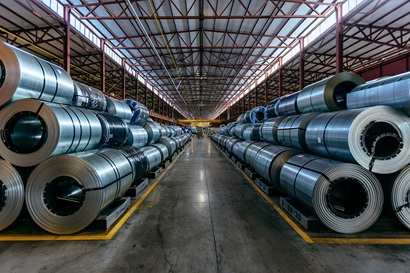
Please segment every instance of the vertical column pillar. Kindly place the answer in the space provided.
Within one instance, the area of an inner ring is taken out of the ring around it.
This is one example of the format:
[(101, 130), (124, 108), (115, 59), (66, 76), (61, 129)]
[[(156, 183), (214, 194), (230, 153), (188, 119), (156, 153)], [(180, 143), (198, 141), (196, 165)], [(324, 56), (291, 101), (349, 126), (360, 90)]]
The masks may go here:
[(127, 72), (125, 66), (125, 59), (122, 59), (122, 87), (121, 98), (124, 99), (125, 99), (126, 93), (126, 74)]
[(342, 3), (338, 3), (336, 6), (336, 21), (337, 19), (336, 28), (336, 73), (340, 73), (343, 72), (343, 34), (342, 17), (343, 13), (342, 12)]
[(148, 91), (146, 85), (144, 89), (145, 90), (144, 97), (144, 104), (148, 109), (147, 100), (147, 95)]
[(104, 94), (106, 91), (106, 63), (105, 44), (105, 40), (101, 39), (100, 41), (101, 55), (100, 74), (100, 89)]
[(248, 109), (251, 109), (251, 92), (249, 92), (248, 95)]
[(135, 80), (135, 93), (134, 100), (137, 101), (138, 101), (139, 97), (138, 98), (139, 93), (138, 95), (139, 91), (138, 88), (139, 88), (138, 73)]
[(265, 106), (267, 106), (269, 102), (268, 99), (268, 75), (266, 71), (265, 73), (265, 77), (264, 92), (264, 96)]
[(278, 80), (279, 89), (278, 92), (278, 96), (281, 97), (283, 93), (283, 70), (282, 66), (283, 68), (283, 63), (282, 58), (279, 59), (279, 63)]
[(71, 53), (71, 28), (70, 19), (71, 15), (69, 6), (64, 6), (64, 18), (65, 22), (64, 29), (63, 48), (63, 67), (67, 72), (70, 76)]
[(258, 90), (258, 86), (256, 86), (255, 89), (255, 107), (259, 106), (258, 105), (258, 92), (259, 94)]
[(302, 38), (300, 38), (300, 49), (299, 60), (300, 64), (299, 71), (299, 87), (301, 91), (303, 89), (305, 85), (304, 76), (305, 76), (304, 69), (304, 39)]

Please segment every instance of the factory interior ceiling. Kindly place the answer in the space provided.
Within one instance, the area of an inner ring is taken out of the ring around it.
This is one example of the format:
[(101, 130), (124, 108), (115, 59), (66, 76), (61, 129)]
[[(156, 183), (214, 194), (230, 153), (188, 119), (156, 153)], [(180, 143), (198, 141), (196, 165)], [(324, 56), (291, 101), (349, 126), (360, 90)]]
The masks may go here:
[[(69, 72), (74, 79), (102, 89), (104, 93), (117, 98), (137, 98), (150, 90), (153, 94), (150, 98), (143, 100), (151, 108), (158, 109), (165, 103), (178, 111), (181, 117), (190, 118), (214, 119), (242, 100), (249, 93), (257, 93), (252, 103), (262, 105), (280, 95), (292, 93), (309, 84), (341, 71), (359, 71), (384, 60), (409, 52), (410, 24), (410, 2), (406, 0), (311, 0), (263, 0), (259, 1), (243, 0), (122, 0), (20, 0), (10, 1), (0, 0), (0, 39), (63, 67), (68, 63)], [(258, 98), (258, 90), (263, 90)]]

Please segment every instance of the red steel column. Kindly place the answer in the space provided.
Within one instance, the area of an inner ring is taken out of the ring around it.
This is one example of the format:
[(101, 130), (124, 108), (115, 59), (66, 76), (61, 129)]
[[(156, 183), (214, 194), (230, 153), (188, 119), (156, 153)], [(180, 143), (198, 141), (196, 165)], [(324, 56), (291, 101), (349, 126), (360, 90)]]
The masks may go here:
[(267, 88), (268, 82), (268, 75), (266, 71), (265, 73), (265, 77), (264, 92), (265, 106), (268, 105), (268, 86)]
[(298, 41), (300, 41), (300, 49), (299, 60), (300, 64), (299, 71), (299, 87), (301, 91), (303, 89), (305, 85), (304, 76), (305, 72), (304, 74), (304, 39), (302, 38)]
[(122, 77), (122, 89), (121, 98), (124, 99), (125, 99), (126, 93), (126, 74), (127, 72), (125, 66), (125, 59), (122, 59), (122, 67), (123, 71), (121, 72), (123, 72)]
[(336, 21), (337, 19), (336, 28), (336, 73), (340, 73), (343, 72), (343, 36), (342, 15), (343, 17), (342, 8), (342, 3), (338, 3), (336, 6)]
[(138, 88), (139, 87), (138, 74), (137, 75), (135, 81), (135, 93), (134, 100), (137, 101), (138, 101), (138, 94), (139, 96), (138, 91), (139, 91)]
[(101, 39), (100, 44), (101, 51), (101, 55), (100, 74), (100, 89), (104, 94), (106, 91), (106, 63), (105, 44), (105, 40)]
[(63, 48), (63, 67), (67, 72), (70, 76), (71, 53), (71, 27), (70, 20), (71, 14), (70, 12), (71, 10), (69, 6), (64, 6), (64, 18), (65, 22), (64, 29)]
[(282, 68), (283, 64), (282, 62), (282, 58), (280, 58), (279, 61), (278, 82), (279, 88), (278, 92), (279, 97), (281, 97), (283, 93), (283, 83), (282, 81), (283, 77), (282, 72), (283, 72)]

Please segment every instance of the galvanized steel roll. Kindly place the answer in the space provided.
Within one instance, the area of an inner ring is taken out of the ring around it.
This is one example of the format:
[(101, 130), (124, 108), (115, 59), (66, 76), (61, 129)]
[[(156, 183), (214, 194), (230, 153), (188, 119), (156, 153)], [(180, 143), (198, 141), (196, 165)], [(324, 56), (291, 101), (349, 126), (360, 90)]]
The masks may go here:
[(106, 149), (59, 156), (48, 159), (35, 168), (29, 177), (26, 188), (25, 198), (28, 211), (32, 218), (40, 227), (49, 232), (57, 234), (72, 234), (85, 228), (93, 222), (99, 215), (101, 211), (126, 192), (133, 181), (133, 166), (129, 159), (120, 151), (111, 149)]
[(307, 208), (316, 213), (318, 217), (326, 226), (335, 231), (348, 234), (364, 231), (374, 224), (381, 214), (383, 207), (383, 190), (377, 178), (369, 171), (358, 165), (319, 157), (311, 155), (302, 154), (295, 156), (288, 160), (281, 170), (280, 181), (284, 192), (292, 198), (296, 200)]
[(128, 99), (122, 101), (124, 102), (128, 105), (132, 112), (132, 116), (129, 123), (144, 126), (149, 116), (149, 112), (146, 106), (143, 104), (134, 100)]
[(149, 145), (156, 148), (160, 151), (161, 157), (161, 162), (162, 162), (167, 159), (168, 159), (169, 155), (169, 152), (167, 146), (163, 145), (165, 144), (158, 143), (154, 143), (154, 144)]
[(230, 137), (226, 142), (226, 146), (227, 150), (231, 153), (233, 153), (233, 148), (235, 144), (241, 141), (243, 141), (235, 137)]
[[(176, 149), (177, 149), (181, 148), (183, 144), (181, 139), (177, 137), (172, 137), (169, 139), (172, 139), (176, 144)], [(217, 141), (219, 145), (223, 136), (221, 135), (220, 134), (217, 140)]]
[(265, 147), (266, 147), (272, 144), (261, 142), (255, 142), (250, 145), (247, 148), (244, 152), (244, 156), (245, 160), (246, 163), (253, 168), (255, 168), (255, 159), (258, 152)]
[(28, 167), (37, 165), (49, 157), (62, 154), (86, 150), (95, 149), (100, 141), (102, 134), (101, 124), (95, 114), (89, 110), (71, 106), (63, 106), (58, 104), (46, 103), (32, 99), (23, 99), (15, 102), (7, 106), (0, 111), (0, 130), (2, 131), (0, 145), (0, 153), (3, 158), (15, 165), (23, 167)]
[(268, 119), (263, 122), (261, 128), (261, 139), (265, 142), (267, 142), (273, 144), (279, 144), (277, 133), (279, 125), (285, 117), (286, 116), (280, 116), (282, 117), (277, 117)]
[(76, 81), (73, 81), (74, 85), (74, 94), (72, 102), (73, 105), (80, 107), (100, 111), (106, 111), (107, 104), (106, 98), (102, 92), (98, 89)]
[(245, 123), (251, 123), (253, 124), (257, 122), (261, 122), (266, 119), (266, 111), (265, 107), (261, 106), (258, 106), (254, 108), (250, 110), (249, 110), (245, 113), (243, 117)]
[(314, 113), (310, 113), (292, 116), (287, 117), (281, 121), (277, 129), (277, 139), (280, 145), (308, 151), (308, 148), (306, 143), (305, 136), (306, 129), (310, 121), (318, 115), (320, 114), (316, 112)]
[(267, 118), (272, 118), (277, 116), (277, 107), (276, 109), (277, 104), (280, 99), (279, 97), (270, 102), (266, 107), (266, 114)]
[(133, 117), (133, 113), (130, 107), (123, 101), (118, 100), (113, 98), (106, 97), (107, 105), (107, 107), (106, 111), (111, 114), (115, 115), (124, 120), (124, 122), (129, 123)]
[(128, 129), (128, 135), (127, 140), (128, 138), (126, 145), (133, 146), (139, 148), (146, 146), (148, 142), (148, 134), (146, 130), (142, 127), (138, 125), (129, 124), (127, 125)]
[(143, 152), (147, 159), (148, 163), (148, 171), (151, 171), (158, 167), (161, 164), (162, 160), (162, 156), (160, 151), (155, 147), (150, 146), (147, 146), (140, 148)]
[(388, 196), (387, 200), (391, 202), (388, 206), (392, 209), (394, 213), (401, 223), (406, 227), (410, 229), (410, 170), (410, 166), (407, 166), (398, 173), (393, 181), (389, 186), (389, 190), (384, 192)]
[(167, 127), (171, 129), (175, 132), (173, 136), (178, 136), (182, 134), (183, 132), (182, 133), (182, 128), (179, 126), (169, 126)]
[(120, 118), (114, 115), (102, 112), (98, 112), (97, 116), (100, 121), (102, 129), (102, 137), (98, 146), (98, 148), (114, 148), (126, 145), (128, 141), (128, 127), (126, 123)]
[(278, 191), (282, 191), (279, 178), (280, 178), (280, 172), (283, 166), (288, 159), (295, 155), (301, 153), (301, 151), (294, 149), (281, 146), (273, 145), (265, 146), (256, 153), (253, 164), (256, 171), (258, 173), (274, 186)]
[(245, 123), (245, 120), (244, 115), (246, 114), (242, 114), (238, 116), (237, 121), (239, 123)]
[(356, 87), (365, 83), (365, 81), (359, 76), (350, 72), (343, 72), (327, 78), (305, 87), (297, 94), (297, 108), (301, 113), (320, 112), (328, 112), (346, 109), (346, 95)]
[(0, 106), (17, 100), (29, 98), (39, 99), (44, 101), (67, 104), (71, 104), (74, 94), (74, 84), (72, 79), (64, 69), (15, 47), (4, 42), (0, 41)]
[(16, 220), (20, 213), (22, 209), (24, 201), (24, 186), (23, 181), (18, 171), (8, 162), (4, 160), (0, 159), (0, 231), (6, 228), (12, 224)]
[(300, 113), (297, 107), (297, 101), (298, 93), (294, 93), (289, 95), (283, 96), (278, 100), (275, 106), (276, 108), (276, 115), (279, 116), (284, 116), (295, 115), (300, 114)]
[(262, 140), (261, 135), (262, 123), (255, 123), (252, 128), (252, 132), (250, 138), (250, 140), (261, 142)]
[(174, 154), (177, 148), (177, 144), (176, 140), (173, 139), (168, 137), (161, 137), (158, 142), (159, 143), (163, 144), (167, 147), (168, 151), (168, 152), (170, 156)]
[(247, 127), (246, 128), (243, 132), (242, 135), (242, 139), (245, 140), (251, 140), (251, 139), (253, 132), (253, 127), (255, 126), (251, 125)]
[(257, 142), (251, 141), (242, 141), (233, 146), (233, 152), (238, 158), (244, 162), (245, 162), (245, 160), (246, 152), (249, 146)]
[(236, 126), (235, 127), (235, 136), (241, 139), (243, 139), (243, 134), (246, 128), (247, 128), (252, 124), (248, 123), (242, 123), (244, 124), (239, 124)]
[(410, 163), (410, 118), (401, 111), (387, 106), (377, 106), (364, 109), (358, 109), (329, 113), (323, 113), (314, 118), (309, 124), (306, 131), (306, 142), (310, 151), (315, 154), (350, 162), (356, 162), (365, 168), (374, 172), (383, 174), (396, 172)]
[(351, 93), (347, 94), (347, 109), (355, 109), (378, 105), (387, 105), (397, 109), (400, 109), (408, 115), (410, 115), (410, 71), (399, 75), (375, 80), (359, 86), (353, 89)]
[(133, 183), (131, 184), (138, 184), (143, 177), (148, 173), (148, 160), (143, 152), (143, 151), (136, 147), (132, 146), (124, 146), (126, 147), (121, 147), (117, 149), (124, 154), (130, 161), (132, 163), (133, 171)]
[(144, 129), (145, 129), (148, 135), (148, 145), (155, 143), (159, 140), (161, 134), (160, 133), (160, 126), (158, 123), (154, 122), (146, 122), (145, 126), (144, 124)]

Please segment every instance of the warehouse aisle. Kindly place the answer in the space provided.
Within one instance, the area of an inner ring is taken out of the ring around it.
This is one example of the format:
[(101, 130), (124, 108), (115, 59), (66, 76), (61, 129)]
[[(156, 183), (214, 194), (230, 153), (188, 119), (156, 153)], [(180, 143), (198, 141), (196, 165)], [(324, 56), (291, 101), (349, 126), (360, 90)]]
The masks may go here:
[(0, 242), (0, 272), (159, 272), (230, 272), (234, 273), (245, 272), (383, 272), (407, 272), (410, 258), (410, 246), (354, 245), (311, 245), (304, 242), (252, 187), (235, 167), (206, 139), (194, 139), (192, 143), (168, 172), (151, 195), (145, 201), (143, 207), (132, 216), (113, 239), (109, 241), (37, 242)]

